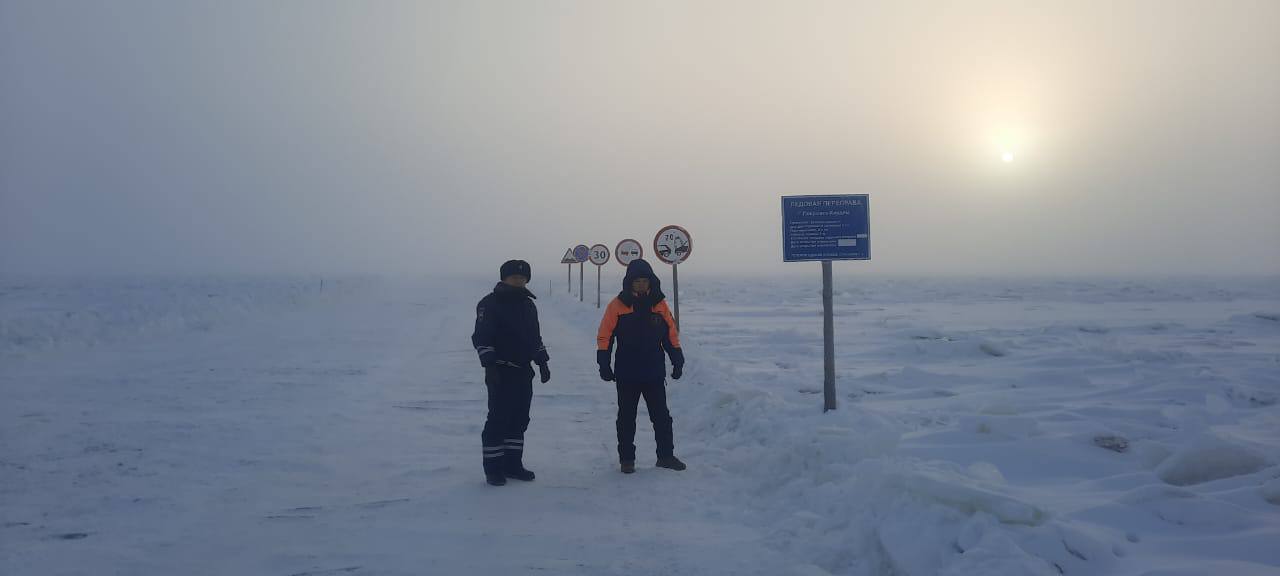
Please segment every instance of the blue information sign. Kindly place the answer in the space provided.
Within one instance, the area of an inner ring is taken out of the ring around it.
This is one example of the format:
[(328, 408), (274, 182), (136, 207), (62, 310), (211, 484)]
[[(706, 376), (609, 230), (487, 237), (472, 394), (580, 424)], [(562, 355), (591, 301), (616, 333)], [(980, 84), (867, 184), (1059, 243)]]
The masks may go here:
[(870, 260), (869, 211), (869, 196), (865, 194), (855, 195), (782, 196), (783, 257), (785, 262), (837, 260)]

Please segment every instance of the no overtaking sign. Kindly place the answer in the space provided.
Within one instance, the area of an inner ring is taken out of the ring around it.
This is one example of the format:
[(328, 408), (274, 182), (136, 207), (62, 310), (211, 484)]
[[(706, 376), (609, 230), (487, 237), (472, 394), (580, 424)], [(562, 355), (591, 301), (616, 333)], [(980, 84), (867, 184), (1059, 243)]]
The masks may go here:
[(643, 249), (639, 241), (632, 239), (624, 239), (618, 243), (615, 249), (616, 262), (625, 267), (632, 261), (643, 257)]

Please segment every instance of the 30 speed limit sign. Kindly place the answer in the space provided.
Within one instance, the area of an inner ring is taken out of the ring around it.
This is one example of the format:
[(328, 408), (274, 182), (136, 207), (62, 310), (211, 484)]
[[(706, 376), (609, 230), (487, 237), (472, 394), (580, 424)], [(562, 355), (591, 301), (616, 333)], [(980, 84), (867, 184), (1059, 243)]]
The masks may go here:
[(610, 252), (607, 246), (600, 244), (596, 244), (591, 247), (589, 253), (589, 259), (594, 265), (601, 266), (607, 263), (610, 259)]

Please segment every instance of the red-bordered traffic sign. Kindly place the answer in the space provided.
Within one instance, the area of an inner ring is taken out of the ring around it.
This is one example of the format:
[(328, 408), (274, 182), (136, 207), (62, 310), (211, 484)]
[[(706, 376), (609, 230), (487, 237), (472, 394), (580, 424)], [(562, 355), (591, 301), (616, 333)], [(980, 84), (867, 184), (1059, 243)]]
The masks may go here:
[(654, 239), (654, 247), (655, 255), (663, 262), (669, 264), (682, 263), (688, 259), (692, 251), (692, 245), (691, 236), (688, 231), (679, 226), (669, 225), (659, 230)]
[(616, 245), (614, 253), (616, 261), (621, 265), (625, 267), (632, 261), (638, 259), (643, 258), (643, 248), (639, 241), (632, 239), (624, 239)]
[(601, 266), (605, 264), (610, 260), (611, 254), (608, 247), (602, 244), (597, 244), (590, 247), (589, 261), (597, 266)]
[(567, 264), (578, 263), (578, 260), (574, 256), (573, 249), (567, 249), (566, 252), (562, 258), (561, 263)]

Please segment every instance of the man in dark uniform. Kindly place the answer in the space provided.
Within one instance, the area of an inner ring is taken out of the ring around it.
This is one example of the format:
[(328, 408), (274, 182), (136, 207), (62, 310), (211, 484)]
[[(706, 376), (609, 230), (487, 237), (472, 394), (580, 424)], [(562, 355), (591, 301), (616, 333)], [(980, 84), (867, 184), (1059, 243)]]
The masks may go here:
[(529, 423), (533, 372), (530, 362), (538, 364), (542, 384), (550, 380), (549, 357), (541, 338), (534, 295), (525, 287), (531, 276), (530, 264), (522, 260), (510, 260), (500, 267), (501, 282), (478, 303), (475, 328), (472, 341), (484, 369), (488, 396), (488, 415), (482, 434), (483, 450), (483, 466), (487, 483), (497, 486), (505, 485), (507, 477), (531, 482), (536, 476), (523, 466), (522, 458), (525, 432)]
[[(681, 378), (684, 360), (677, 329), (660, 287), (660, 281), (646, 261), (638, 259), (629, 263), (623, 282), (623, 290), (608, 305), (601, 320), (597, 342), (597, 359), (601, 378), (606, 381), (616, 380), (618, 411), (616, 424), (621, 472), (630, 474), (635, 471), (635, 422), (640, 398), (644, 398), (654, 430), (657, 452), (656, 466), (679, 471), (687, 468), (674, 454), (673, 426), (665, 393), (666, 359), (663, 351), (672, 361), (671, 378)], [(616, 371), (609, 365), (616, 341)]]

